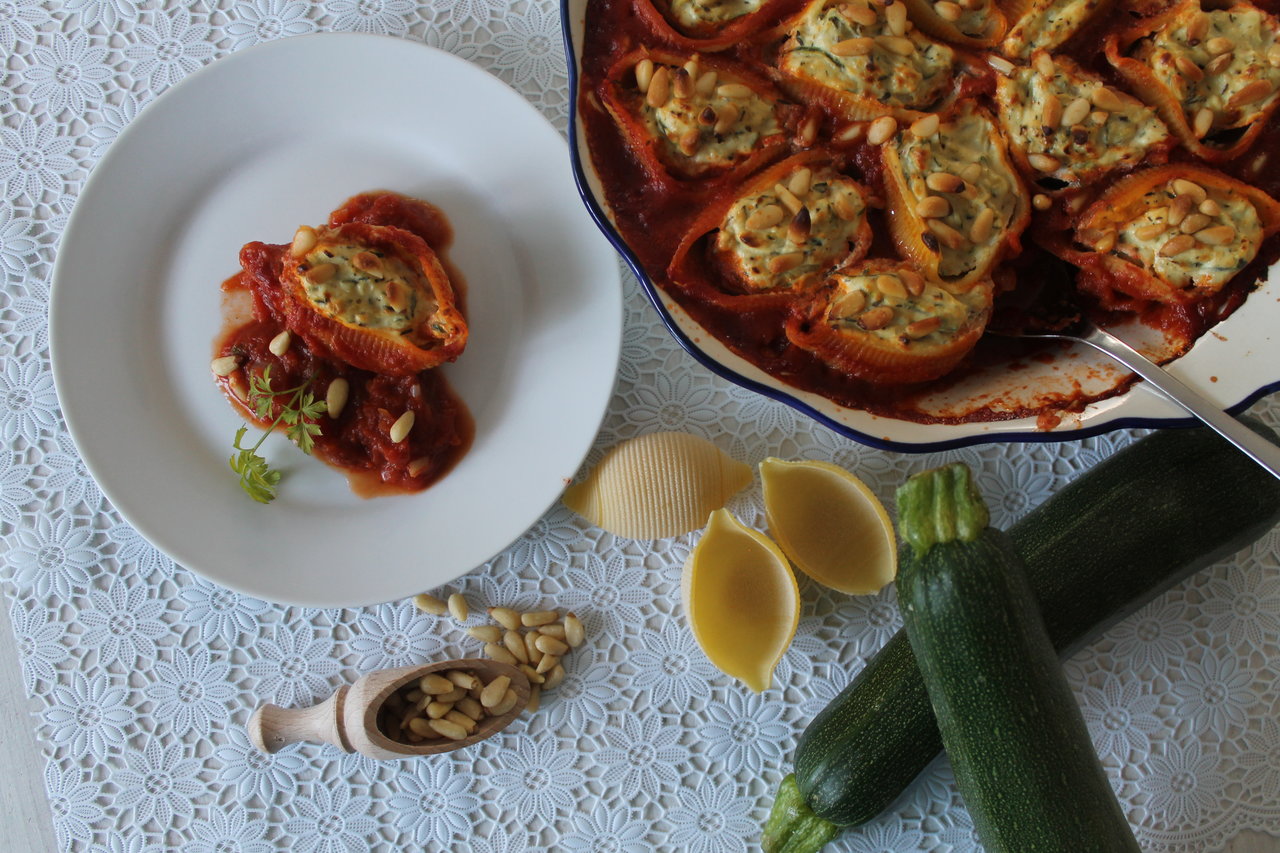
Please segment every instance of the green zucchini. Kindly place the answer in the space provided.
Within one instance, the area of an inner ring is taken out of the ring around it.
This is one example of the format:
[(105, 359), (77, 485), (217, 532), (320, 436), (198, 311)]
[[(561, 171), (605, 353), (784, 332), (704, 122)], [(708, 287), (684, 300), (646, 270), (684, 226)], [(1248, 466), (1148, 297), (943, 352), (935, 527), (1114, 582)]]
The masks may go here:
[[(1078, 476), (1009, 529), (1055, 648), (1064, 656), (1181, 580), (1249, 546), (1280, 521), (1280, 482), (1207, 428), (1162, 430), (1140, 439)], [(794, 779), (803, 801), (770, 814), (764, 840), (768, 853), (813, 853), (825, 843), (803, 844), (791, 831), (792, 826), (806, 826), (806, 837), (817, 840), (814, 821), (845, 827), (865, 823), (887, 808), (943, 748), (925, 687), (905, 633), (899, 630), (802, 733), (794, 757)], [(1273, 431), (1255, 421), (1250, 425), (1273, 441), (1280, 441)]]
[(1093, 746), (1088, 729), (1046, 629), (1020, 560), (1008, 535), (988, 526), (987, 508), (962, 462), (911, 477), (897, 492), (899, 528), (903, 541), (896, 584), (905, 629), (927, 688), (958, 789), (968, 808), (980, 842), (988, 853), (1141, 853)]

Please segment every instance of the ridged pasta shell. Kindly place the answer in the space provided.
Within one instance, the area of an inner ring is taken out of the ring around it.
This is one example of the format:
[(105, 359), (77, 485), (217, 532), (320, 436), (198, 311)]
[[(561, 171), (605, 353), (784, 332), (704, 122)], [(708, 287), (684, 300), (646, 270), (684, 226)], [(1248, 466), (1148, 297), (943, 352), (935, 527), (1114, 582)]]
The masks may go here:
[(620, 443), (610, 451), (583, 480), (569, 487), (562, 498), (565, 505), (593, 524), (622, 537), (651, 540), (681, 535), (702, 527), (711, 512), (724, 506), (728, 499), (751, 482), (753, 476), (750, 467), (731, 458), (710, 441), (684, 432), (659, 432), (640, 436)]
[(784, 553), (766, 536), (741, 524), (725, 509), (713, 512), (702, 536), (688, 558), (682, 577), (682, 603), (696, 640), (715, 666), (759, 693), (770, 686), (773, 670), (791, 643), (798, 625), (800, 603), (798, 586)]

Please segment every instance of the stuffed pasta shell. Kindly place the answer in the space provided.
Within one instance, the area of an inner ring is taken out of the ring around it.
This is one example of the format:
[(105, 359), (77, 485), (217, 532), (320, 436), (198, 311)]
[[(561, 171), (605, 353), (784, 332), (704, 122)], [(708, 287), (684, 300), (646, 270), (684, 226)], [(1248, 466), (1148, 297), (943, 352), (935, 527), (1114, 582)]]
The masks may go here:
[(832, 274), (809, 298), (797, 304), (786, 324), (787, 337), (795, 345), (813, 353), (832, 368), (865, 381), (880, 384), (905, 384), (933, 380), (951, 371), (973, 349), (984, 330), (991, 313), (994, 287), (989, 280), (977, 280), (961, 286), (948, 286), (929, 281), (908, 262), (878, 258), (845, 267)]

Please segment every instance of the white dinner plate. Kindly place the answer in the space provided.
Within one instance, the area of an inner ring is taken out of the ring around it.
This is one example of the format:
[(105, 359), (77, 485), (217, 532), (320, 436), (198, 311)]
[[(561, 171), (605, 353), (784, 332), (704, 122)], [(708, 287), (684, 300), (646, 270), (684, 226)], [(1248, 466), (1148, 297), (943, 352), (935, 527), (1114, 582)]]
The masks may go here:
[[(564, 140), (529, 103), (481, 68), (417, 42), (357, 34), (320, 34), (277, 41), (230, 55), (191, 76), (156, 100), (123, 132), (94, 170), (65, 229), (54, 273), (50, 324), (54, 374), (66, 423), (90, 471), (123, 518), (179, 564), (225, 586), (272, 601), (319, 606), (357, 606), (400, 598), (446, 583), (483, 563), (523, 534), (553, 504), (590, 449), (612, 391), (621, 343), (622, 297), (616, 256), (580, 206)], [(443, 480), (420, 494), (361, 499), (352, 493), (344, 475), (272, 435), (265, 448), (270, 463), (285, 472), (278, 499), (264, 507), (246, 496), (228, 465), (235, 431), (243, 422), (218, 390), (208, 368), (221, 325), (219, 283), (238, 270), (237, 251), (247, 241), (286, 242), (299, 224), (319, 224), (350, 195), (383, 188), (426, 199), (443, 209), (456, 231), (449, 257), (465, 278), (471, 335), (464, 355), (443, 369), (476, 420), (473, 448)]]
[[(1052, 401), (1113, 393), (1130, 374), (1115, 362), (1081, 343), (1053, 359), (1026, 358), (986, 368), (919, 401), (920, 412), (938, 418), (938, 422), (912, 422), (845, 407), (821, 395), (799, 389), (766, 372), (729, 349), (653, 282), (615, 225), (600, 176), (596, 170), (579, 107), (579, 82), (589, 0), (561, 0), (563, 31), (569, 63), (572, 116), (570, 130), (571, 153), (582, 199), (596, 222), (634, 272), (669, 332), (695, 359), (725, 379), (796, 408), (845, 436), (876, 447), (909, 452), (922, 452), (1004, 441), (1051, 441), (1080, 438), (1122, 428), (1177, 426), (1198, 423), (1182, 408), (1145, 383), (1136, 383), (1127, 392), (1101, 398), (1078, 411), (1052, 411)], [(1166, 366), (1169, 372), (1222, 408), (1236, 413), (1280, 386), (1280, 265), (1275, 265), (1244, 306), (1200, 338), (1189, 351)], [(1141, 350), (1164, 362), (1168, 344), (1154, 331), (1135, 323), (1116, 331)], [(953, 422), (957, 418), (990, 407), (1004, 419)], [(1018, 412), (1047, 409), (1057, 417), (1019, 416)]]

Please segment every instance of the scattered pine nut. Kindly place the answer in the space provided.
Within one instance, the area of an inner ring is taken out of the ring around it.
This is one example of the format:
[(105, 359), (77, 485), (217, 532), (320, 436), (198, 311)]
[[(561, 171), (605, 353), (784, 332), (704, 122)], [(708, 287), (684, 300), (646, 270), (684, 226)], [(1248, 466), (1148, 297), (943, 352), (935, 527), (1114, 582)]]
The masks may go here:
[(414, 605), (421, 611), (434, 615), (442, 615), (447, 612), (448, 608), (445, 602), (427, 593), (422, 593), (415, 596), (413, 600)]
[(235, 372), (240, 366), (239, 359), (233, 355), (229, 355), (216, 358), (211, 361), (210, 367), (212, 372), (219, 377), (225, 377)]
[(483, 707), (492, 709), (501, 701), (510, 686), (510, 677), (503, 675), (497, 677), (483, 688), (479, 701)]
[(442, 719), (429, 720), (428, 725), (434, 730), (445, 737), (454, 740), (461, 740), (466, 738), (468, 733), (463, 727), (451, 721)]
[(469, 606), (464, 596), (460, 593), (454, 593), (449, 596), (447, 602), (448, 610), (455, 620), (459, 622), (464, 622), (469, 618), (470, 612)]
[(512, 689), (507, 689), (502, 697), (495, 706), (489, 709), (491, 714), (495, 716), (500, 716), (509, 712), (515, 705), (518, 700), (517, 694)]
[(558, 621), (559, 615), (557, 611), (551, 610), (545, 611), (536, 611), (523, 613), (520, 618), (521, 624), (527, 627), (536, 627)]
[(492, 643), (501, 642), (503, 634), (502, 630), (498, 626), (492, 625), (483, 625), (466, 628), (468, 635), (485, 643)]
[(515, 665), (519, 662), (515, 657), (504, 645), (500, 645), (496, 643), (487, 643), (484, 648), (485, 655), (492, 660), (511, 665)]
[(521, 625), (521, 618), (519, 613), (511, 608), (501, 607), (490, 607), (488, 611), (489, 616), (497, 622), (504, 628), (508, 630), (517, 630)]
[(411, 409), (405, 411), (393, 424), (388, 432), (390, 440), (394, 443), (399, 443), (407, 438), (415, 423), (416, 413)]
[(569, 612), (566, 616), (564, 621), (565, 635), (565, 640), (571, 648), (576, 648), (581, 646), (585, 639), (585, 635), (584, 628), (581, 622), (573, 612)]
[(268, 350), (278, 357), (283, 356), (288, 350), (292, 341), (292, 336), (289, 330), (285, 329), (272, 338), (268, 345)]
[(528, 652), (523, 639), (518, 631), (507, 631), (504, 636), (503, 641), (506, 648), (516, 659), (520, 663), (528, 664), (529, 659)]
[(344, 408), (349, 395), (349, 383), (347, 379), (342, 377), (337, 377), (331, 381), (326, 391), (326, 412), (331, 419), (336, 419)]

